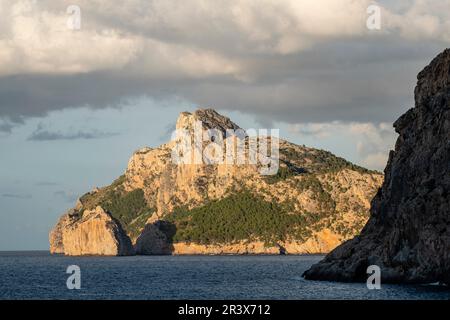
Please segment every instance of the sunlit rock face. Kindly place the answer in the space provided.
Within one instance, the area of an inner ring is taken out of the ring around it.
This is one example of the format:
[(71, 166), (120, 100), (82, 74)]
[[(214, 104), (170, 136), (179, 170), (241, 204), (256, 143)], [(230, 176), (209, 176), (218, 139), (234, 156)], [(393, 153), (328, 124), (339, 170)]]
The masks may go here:
[(372, 202), (370, 219), (360, 235), (338, 247), (303, 275), (308, 279), (346, 281), (364, 281), (367, 277), (366, 270), (369, 265), (377, 265), (381, 267), (381, 279), (385, 282), (420, 283), (435, 282), (449, 283), (450, 271), (450, 50), (448, 49), (436, 57), (418, 76), (418, 81), (415, 91), (415, 107), (409, 110), (393, 124), (399, 135), (394, 151), (391, 151), (385, 174), (385, 180), (382, 187)]
[(81, 217), (74, 217), (73, 213), (69, 213), (62, 217), (58, 224), (52, 232), (50, 245), (52, 253), (62, 253), (73, 256), (88, 255), (105, 255), (110, 256), (133, 255), (134, 251), (130, 240), (121, 227), (119, 223), (115, 220), (99, 206), (92, 210), (85, 210)]
[[(62, 217), (50, 234), (51, 252), (74, 255), (93, 254), (121, 255), (133, 253), (127, 245), (129, 238), (136, 254), (271, 254), (326, 253), (341, 243), (357, 234), (368, 219), (370, 202), (382, 183), (382, 174), (359, 167), (326, 151), (298, 145), (279, 138), (279, 169), (274, 176), (261, 175), (260, 164), (246, 162), (242, 164), (173, 163), (173, 151), (180, 138), (174, 136), (169, 142), (155, 148), (145, 147), (135, 152), (130, 159), (125, 173), (109, 186), (97, 188), (81, 197), (77, 205)], [(175, 129), (186, 131), (190, 139), (195, 133), (195, 129), (199, 124), (202, 131), (212, 129), (224, 135), (229, 131), (240, 131), (240, 127), (228, 118), (211, 109), (200, 109), (192, 113), (184, 112), (179, 115)], [(95, 220), (95, 213), (99, 205), (104, 212), (99, 220)], [(203, 140), (198, 147), (202, 149), (213, 141)], [(248, 146), (249, 136), (244, 133), (242, 138)], [(226, 153), (226, 142), (223, 147)], [(258, 148), (262, 140), (258, 140)]]

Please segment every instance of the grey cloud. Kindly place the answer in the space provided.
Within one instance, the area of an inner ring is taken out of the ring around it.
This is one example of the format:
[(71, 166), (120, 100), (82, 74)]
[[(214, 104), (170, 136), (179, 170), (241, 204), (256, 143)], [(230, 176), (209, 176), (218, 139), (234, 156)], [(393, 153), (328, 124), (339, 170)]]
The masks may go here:
[(4, 120), (0, 119), (0, 133), (11, 133), (12, 130), (15, 125), (17, 125), (17, 120), (16, 123), (10, 122), (12, 121)]
[(3, 132), (10, 133), (13, 126), (9, 124), (0, 124), (0, 132)]
[(5, 198), (20, 199), (31, 199), (32, 197), (32, 195), (30, 194), (24, 194), (10, 193), (1, 194), (3, 195), (1, 196)]
[[(146, 96), (162, 100), (175, 96), (183, 98), (199, 106), (209, 106), (224, 110), (237, 110), (255, 116), (260, 123), (279, 121), (291, 123), (341, 121), (392, 122), (413, 104), (413, 91), (416, 75), (446, 44), (437, 39), (415, 41), (402, 38), (394, 33), (332, 38), (317, 42), (311, 48), (285, 55), (251, 50), (252, 42), (225, 20), (226, 16), (210, 29), (202, 27), (209, 22), (197, 19), (191, 29), (187, 26), (181, 33), (180, 21), (169, 21), (165, 24), (147, 24), (145, 17), (134, 22), (131, 3), (122, 13), (96, 10), (89, 3), (83, 3), (83, 15), (89, 23), (121, 30), (127, 36), (134, 35), (219, 53), (239, 62), (242, 69), (239, 74), (187, 75), (172, 68), (154, 71), (140, 68), (151, 59), (144, 54), (118, 71), (99, 71), (74, 74), (23, 74), (0, 77), (0, 118), (10, 119), (10, 125), (3, 128), (10, 131), (11, 123), (19, 123), (29, 117), (44, 116), (50, 111), (87, 106), (94, 108), (115, 107), (130, 103), (134, 97)], [(29, 140), (84, 139), (98, 138), (102, 133), (83, 132), (65, 133), (41, 130), (34, 133)], [(164, 68), (164, 64), (157, 61), (150, 61), (155, 65)], [(147, 13), (151, 12), (153, 4), (142, 10)]]
[(167, 124), (163, 133), (159, 138), (160, 141), (169, 141), (167, 140), (171, 138), (173, 132), (175, 131), (176, 127), (176, 122)]
[(295, 130), (294, 132), (300, 135), (307, 136), (319, 136), (327, 133), (323, 128), (319, 128), (309, 127), (306, 126), (304, 127), (295, 128)]
[[(264, 120), (285, 121), (290, 123), (307, 122), (320, 122), (337, 120), (346, 121), (387, 121), (391, 122), (412, 105), (412, 94), (417, 72), (441, 49), (435, 44), (403, 46), (395, 50), (369, 43), (365, 43), (366, 49), (345, 54), (340, 46), (322, 45), (309, 52), (285, 58), (270, 57), (253, 61), (248, 67), (253, 79), (246, 82), (223, 76), (218, 76), (207, 79), (156, 79), (136, 77), (112, 72), (94, 73), (67, 76), (59, 75), (35, 76), (20, 76), (8, 78), (0, 78), (0, 116), (18, 120), (32, 116), (43, 116), (49, 111), (86, 105), (96, 108), (125, 105), (134, 97), (147, 95), (157, 99), (165, 99), (175, 96), (182, 97), (200, 106), (211, 106), (225, 110), (237, 110), (257, 116)], [(351, 48), (359, 45), (350, 42), (347, 47)], [(383, 58), (383, 51), (388, 52), (387, 56)]]
[(105, 138), (117, 135), (117, 133), (103, 132), (95, 130), (91, 131), (83, 131), (69, 132), (51, 131), (44, 129), (39, 125), (38, 128), (29, 136), (27, 140), (32, 141), (43, 141), (66, 140), (91, 139), (96, 139)]

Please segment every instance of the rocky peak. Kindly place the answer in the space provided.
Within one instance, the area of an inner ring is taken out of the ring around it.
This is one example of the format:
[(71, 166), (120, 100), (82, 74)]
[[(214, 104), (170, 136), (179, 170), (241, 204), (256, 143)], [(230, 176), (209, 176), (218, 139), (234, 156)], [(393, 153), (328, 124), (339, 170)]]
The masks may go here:
[(447, 92), (450, 90), (450, 49), (447, 49), (441, 53), (426, 67), (418, 74), (418, 82), (415, 90), (416, 108), (426, 107), (426, 101), (440, 93)]
[(241, 128), (229, 119), (229, 118), (222, 115), (213, 109), (197, 109), (194, 113), (184, 112), (180, 113), (177, 121), (176, 128), (177, 129), (193, 130), (196, 121), (201, 121), (204, 130), (211, 129), (216, 129), (220, 130), (224, 135), (227, 129), (231, 129), (236, 130)]
[[(413, 134), (422, 128), (426, 125), (423, 121), (430, 118), (429, 112), (433, 113), (437, 111), (429, 109), (435, 104), (437, 99), (442, 99), (450, 94), (450, 49), (447, 49), (441, 53), (426, 67), (417, 76), (418, 81), (415, 90), (415, 107), (411, 109), (403, 115), (394, 123), (394, 127), (397, 132), (405, 135), (409, 134), (409, 135)], [(414, 121), (419, 127), (415, 127), (411, 125)]]
[[(359, 231), (368, 216), (369, 202), (381, 183), (381, 175), (356, 166), (328, 152), (321, 150), (299, 146), (286, 141), (280, 142), (280, 168), (273, 176), (261, 175), (258, 165), (247, 163), (236, 164), (174, 163), (172, 156), (177, 143), (176, 139), (155, 148), (144, 148), (134, 153), (129, 162), (126, 172), (110, 185), (83, 195), (73, 213), (63, 216), (50, 234), (51, 251), (55, 253), (76, 254), (103, 254), (118, 255), (132, 253), (128, 245), (130, 239), (137, 254), (268, 253), (281, 252), (281, 247), (284, 253), (327, 252), (345, 239)], [(228, 129), (240, 129), (235, 123), (211, 109), (201, 109), (192, 113), (182, 112), (177, 120), (177, 129), (193, 130), (197, 121), (202, 121), (202, 129), (217, 129), (223, 133)], [(276, 226), (283, 226), (284, 235), (280, 236), (280, 229)], [(272, 220), (265, 222), (260, 221), (273, 216)], [(243, 234), (250, 235), (243, 240)], [(208, 216), (201, 217), (202, 212)]]

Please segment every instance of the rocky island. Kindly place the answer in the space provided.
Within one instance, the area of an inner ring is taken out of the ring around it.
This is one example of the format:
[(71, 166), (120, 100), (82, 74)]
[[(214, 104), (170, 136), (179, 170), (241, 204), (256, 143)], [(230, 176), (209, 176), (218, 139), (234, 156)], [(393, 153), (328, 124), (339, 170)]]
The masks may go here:
[(399, 135), (394, 151), (391, 151), (385, 171), (385, 181), (372, 202), (370, 219), (360, 235), (342, 244), (326, 256), (324, 260), (314, 266), (304, 274), (305, 279), (340, 281), (366, 281), (367, 277), (366, 270), (369, 265), (378, 265), (381, 269), (381, 282), (404, 283), (431, 283), (438, 282), (450, 284), (450, 50), (448, 49), (436, 57), (418, 76), (418, 81), (415, 90), (415, 107), (409, 110), (395, 122), (394, 126)]
[[(359, 233), (369, 217), (370, 202), (381, 185), (383, 178), (381, 173), (357, 166), (329, 152), (295, 144), (279, 139), (279, 167), (275, 175), (262, 175), (255, 164), (234, 165), (222, 164), (174, 164), (170, 155), (177, 141), (173, 140), (156, 148), (143, 148), (132, 155), (125, 173), (108, 186), (94, 189), (81, 197), (75, 207), (62, 216), (50, 234), (50, 252), (71, 255), (233, 254), (277, 254), (326, 253)], [(214, 129), (224, 133), (227, 129), (238, 130), (239, 126), (226, 117), (211, 109), (200, 109), (192, 113), (184, 112), (179, 115), (176, 127), (191, 132), (198, 121), (202, 122), (202, 129)]]

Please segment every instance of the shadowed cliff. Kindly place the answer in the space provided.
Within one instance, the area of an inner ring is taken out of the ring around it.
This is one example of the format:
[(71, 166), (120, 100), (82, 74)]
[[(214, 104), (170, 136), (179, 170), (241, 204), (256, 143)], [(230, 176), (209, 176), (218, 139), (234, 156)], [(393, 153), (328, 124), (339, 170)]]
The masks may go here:
[(395, 148), (391, 153), (385, 171), (385, 180), (382, 187), (372, 201), (371, 217), (359, 236), (342, 244), (326, 256), (325, 259), (304, 273), (305, 279), (343, 281), (365, 281), (367, 277), (366, 270), (369, 265), (377, 265), (381, 267), (381, 277), (383, 282), (403, 283), (423, 283), (438, 282), (449, 283), (450, 277), (450, 50), (447, 49), (436, 57), (418, 76), (418, 81), (415, 91), (415, 107), (409, 110), (393, 124), (399, 135)]

